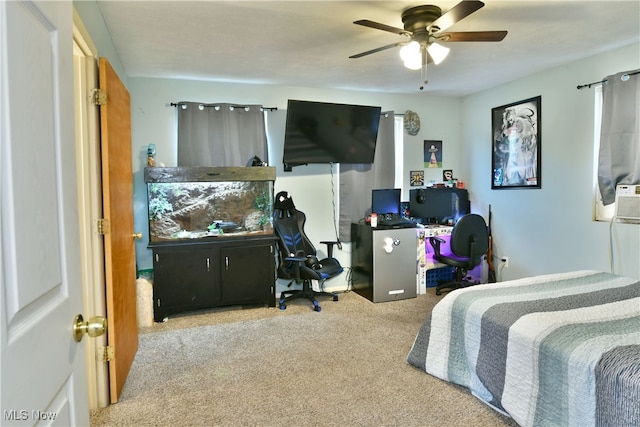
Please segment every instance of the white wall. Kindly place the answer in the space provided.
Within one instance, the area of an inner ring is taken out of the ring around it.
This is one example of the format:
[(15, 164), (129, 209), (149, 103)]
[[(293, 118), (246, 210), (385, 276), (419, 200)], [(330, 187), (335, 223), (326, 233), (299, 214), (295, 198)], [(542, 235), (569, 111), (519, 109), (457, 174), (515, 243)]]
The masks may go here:
[[(146, 148), (149, 143), (156, 143), (157, 153), (156, 160), (168, 166), (176, 166), (177, 160), (176, 129), (176, 110), (169, 104), (181, 101), (189, 101), (210, 103), (223, 102), (242, 104), (261, 104), (267, 107), (277, 107), (277, 111), (268, 113), (268, 132), (270, 147), (269, 164), (276, 167), (275, 192), (285, 190), (291, 194), (297, 207), (307, 214), (306, 232), (318, 250), (324, 253), (326, 248), (318, 243), (323, 240), (333, 240), (337, 237), (334, 225), (334, 211), (337, 207), (338, 181), (337, 167), (328, 165), (313, 165), (294, 167), (292, 172), (283, 172), (282, 160), (287, 99), (296, 99), (381, 106), (384, 112), (393, 110), (402, 114), (408, 109), (415, 111), (422, 117), (422, 128), (416, 136), (405, 135), (405, 188), (409, 187), (409, 170), (423, 169), (423, 139), (444, 140), (443, 155), (445, 168), (462, 171), (462, 160), (457, 154), (461, 145), (460, 102), (459, 98), (431, 97), (424, 94), (401, 95), (279, 86), (220, 83), (203, 81), (138, 78), (130, 78), (128, 87), (131, 95), (133, 152), (134, 162), (134, 209), (136, 230), (147, 230), (146, 189), (143, 177), (143, 170), (146, 163)], [(147, 237), (136, 244), (138, 270), (152, 267), (151, 251), (146, 248), (148, 242)], [(346, 244), (335, 255), (343, 265), (350, 266), (350, 245)], [(347, 274), (331, 282), (331, 288), (346, 289)], [(426, 179), (441, 179), (441, 169), (426, 171)]]
[[(409, 109), (419, 113), (423, 127), (416, 137), (405, 135), (405, 192), (408, 188), (408, 171), (422, 169), (422, 148), (424, 139), (442, 140), (444, 144), (444, 168), (453, 169), (456, 176), (468, 184), (473, 211), (487, 216), (489, 203), (494, 215), (493, 229), (497, 254), (510, 256), (510, 268), (502, 270), (504, 280), (539, 274), (588, 268), (609, 271), (609, 223), (592, 222), (593, 106), (593, 89), (577, 90), (576, 85), (601, 80), (605, 75), (640, 67), (640, 46), (636, 44), (512, 82), (465, 98), (432, 97), (427, 94), (397, 95), (261, 85), (244, 85), (207, 82), (133, 78), (126, 76), (95, 2), (73, 2), (101, 55), (108, 58), (131, 93), (136, 230), (147, 231), (146, 194), (142, 176), (147, 143), (156, 143), (158, 151), (158, 160), (174, 167), (176, 160), (176, 118), (171, 102), (184, 101), (258, 103), (280, 109), (270, 114), (272, 154), (270, 161), (277, 169), (276, 191), (286, 190), (292, 193), (297, 206), (308, 214), (308, 232), (314, 243), (334, 237), (330, 169), (325, 165), (301, 166), (288, 173), (282, 171), (281, 158), (286, 102), (288, 98), (377, 105), (400, 114)], [(491, 190), (491, 108), (538, 95), (542, 95), (542, 190)], [(611, 233), (615, 272), (633, 277), (640, 277), (640, 225), (614, 224)], [(146, 240), (136, 244), (138, 269), (151, 268), (151, 256)], [(425, 180), (440, 180), (441, 170), (426, 169)], [(348, 244), (337, 256), (343, 264), (349, 265)], [(409, 75), (397, 78), (414, 78)]]
[(73, 6), (80, 17), (85, 27), (90, 34), (92, 41), (96, 47), (99, 56), (107, 58), (110, 64), (122, 82), (127, 86), (127, 75), (113, 44), (107, 27), (99, 10), (95, 1), (84, 1), (73, 1)]
[[(464, 126), (462, 156), (470, 173), (468, 184), (472, 191), (473, 201), (485, 218), (490, 204), (493, 212), (493, 231), (496, 254), (509, 256), (509, 268), (502, 270), (504, 280), (539, 274), (584, 269), (609, 270), (609, 223), (592, 221), (593, 183), (594, 88), (577, 90), (577, 85), (603, 80), (605, 76), (640, 67), (640, 46), (635, 44), (506, 84), (468, 97), (463, 100), (461, 119)], [(540, 95), (541, 110), (542, 189), (491, 190), (491, 108)], [(614, 223), (611, 232), (615, 273), (640, 278), (640, 225)]]

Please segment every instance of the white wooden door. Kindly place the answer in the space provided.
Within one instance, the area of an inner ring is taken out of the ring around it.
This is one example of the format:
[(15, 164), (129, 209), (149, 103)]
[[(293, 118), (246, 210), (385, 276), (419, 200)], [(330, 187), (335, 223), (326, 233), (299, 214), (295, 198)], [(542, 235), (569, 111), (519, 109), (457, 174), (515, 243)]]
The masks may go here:
[(89, 425), (84, 342), (76, 343), (72, 335), (74, 316), (82, 311), (74, 124), (72, 34), (72, 2), (32, 2), (2, 1), (0, 5), (0, 183), (1, 192), (0, 231), (1, 273), (0, 277), (1, 403), (3, 425), (20, 424)]

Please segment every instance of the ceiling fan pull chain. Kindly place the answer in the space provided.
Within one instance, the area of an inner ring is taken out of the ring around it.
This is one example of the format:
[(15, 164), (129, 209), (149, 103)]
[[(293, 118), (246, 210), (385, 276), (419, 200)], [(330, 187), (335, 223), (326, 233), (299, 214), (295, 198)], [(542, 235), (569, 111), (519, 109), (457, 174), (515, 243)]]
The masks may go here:
[(422, 82), (423, 84), (419, 87), (420, 91), (424, 89), (424, 85), (428, 84), (427, 75), (427, 64), (425, 63), (423, 63), (421, 69), (421, 76)]

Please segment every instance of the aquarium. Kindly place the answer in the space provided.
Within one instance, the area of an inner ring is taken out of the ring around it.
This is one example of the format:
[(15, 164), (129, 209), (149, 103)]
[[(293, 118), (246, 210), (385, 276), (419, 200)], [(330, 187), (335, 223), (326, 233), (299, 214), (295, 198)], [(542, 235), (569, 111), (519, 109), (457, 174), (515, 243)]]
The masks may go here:
[(265, 167), (229, 168), (198, 168), (146, 168), (145, 173), (148, 196), (149, 240), (150, 244), (161, 242), (192, 241), (196, 239), (210, 239), (239, 236), (273, 235), (272, 217), (274, 172)]

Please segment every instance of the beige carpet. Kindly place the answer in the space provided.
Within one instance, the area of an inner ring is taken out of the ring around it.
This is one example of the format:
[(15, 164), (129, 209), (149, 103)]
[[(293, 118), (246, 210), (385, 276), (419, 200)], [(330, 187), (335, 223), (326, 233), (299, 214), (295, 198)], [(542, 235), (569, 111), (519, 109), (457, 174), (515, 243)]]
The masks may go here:
[(406, 358), (418, 329), (438, 299), (431, 288), (428, 294), (405, 300), (374, 304), (353, 292), (340, 294), (340, 301), (321, 300), (322, 312), (314, 312), (306, 300), (293, 300), (284, 311), (274, 308), (226, 308), (177, 317), (141, 330), (140, 346), (119, 403), (91, 413), (91, 426), (457, 426), (515, 426), (514, 422), (489, 408), (464, 390), (434, 378), (408, 364)]

